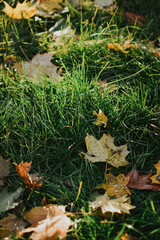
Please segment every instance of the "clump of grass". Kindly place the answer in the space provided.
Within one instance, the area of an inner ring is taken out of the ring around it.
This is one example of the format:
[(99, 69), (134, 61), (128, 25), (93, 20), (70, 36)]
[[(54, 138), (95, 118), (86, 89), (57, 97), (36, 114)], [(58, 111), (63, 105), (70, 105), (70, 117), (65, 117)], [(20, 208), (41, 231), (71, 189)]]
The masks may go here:
[[(130, 34), (126, 28), (119, 29), (117, 25), (106, 27), (102, 34), (102, 26), (99, 26), (99, 32), (89, 34), (90, 30), (86, 25), (85, 29), (81, 27), (81, 34), (78, 40), (72, 39), (66, 41), (65, 49), (60, 46), (56, 46), (57, 53), (53, 58), (53, 62), (58, 59), (58, 65), (62, 65), (66, 72), (62, 81), (56, 83), (46, 78), (38, 85), (34, 84), (31, 79), (23, 76), (4, 74), (1, 69), (0, 110), (0, 152), (4, 158), (11, 158), (11, 162), (32, 161), (32, 172), (39, 172), (43, 177), (44, 182), (41, 189), (32, 191), (25, 189), (23, 198), (26, 210), (41, 205), (42, 199), (46, 196), (46, 202), (67, 205), (67, 211), (76, 212), (84, 211), (89, 213), (88, 202), (97, 185), (103, 181), (105, 167), (103, 163), (92, 164), (80, 157), (79, 152), (86, 151), (85, 142), (86, 131), (99, 139), (103, 133), (110, 132), (115, 139), (115, 144), (120, 145), (127, 143), (130, 153), (127, 158), (130, 163), (127, 167), (118, 170), (125, 174), (130, 171), (138, 160), (137, 167), (139, 172), (148, 173), (159, 158), (159, 135), (156, 135), (150, 125), (157, 116), (157, 108), (159, 104), (159, 74), (160, 68), (158, 58), (147, 51), (140, 48), (131, 50), (127, 55), (119, 51), (109, 50), (105, 45), (115, 39), (119, 42)], [(160, 220), (159, 211), (160, 207), (159, 200), (159, 192), (132, 190), (131, 201), (137, 207), (128, 215), (119, 215), (111, 216), (106, 220), (92, 214), (72, 218), (81, 220), (76, 227), (68, 234), (68, 239), (105, 239), (118, 239), (123, 232), (146, 239), (159, 239), (159, 224)], [(92, 110), (102, 109), (109, 119), (107, 128), (99, 127), (93, 124), (95, 120)], [(15, 171), (14, 165), (12, 165), (8, 181), (12, 189), (16, 189), (23, 183)], [(116, 88), (113, 92), (109, 92), (107, 88), (100, 90), (97, 82), (104, 79), (110, 84), (115, 84)], [(42, 46), (52, 41), (49, 35), (47, 41), (44, 37), (40, 39)], [(3, 41), (13, 50), (14, 46), (2, 35)], [(76, 199), (81, 180), (83, 183), (80, 196)], [(67, 178), (71, 181), (71, 189), (64, 183)], [(34, 42), (34, 38), (30, 38), (31, 46)], [(78, 22), (82, 27), (81, 17)], [(35, 53), (30, 49), (30, 56)], [(32, 30), (36, 28), (33, 21)], [(19, 26), (16, 31), (22, 31)], [(24, 47), (18, 42), (18, 47)], [(99, 44), (98, 40), (103, 40)], [(87, 41), (92, 41), (90, 45)]]

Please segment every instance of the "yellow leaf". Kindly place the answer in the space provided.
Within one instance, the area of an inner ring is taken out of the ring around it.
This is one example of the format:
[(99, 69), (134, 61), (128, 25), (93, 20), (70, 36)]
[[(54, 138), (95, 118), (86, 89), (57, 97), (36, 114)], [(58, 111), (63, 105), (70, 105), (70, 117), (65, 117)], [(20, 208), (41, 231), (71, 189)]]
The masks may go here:
[(84, 152), (85, 158), (94, 163), (97, 162), (106, 162), (115, 167), (125, 166), (129, 163), (125, 160), (125, 158), (129, 153), (129, 151), (127, 149), (127, 144), (123, 145), (118, 147), (114, 145), (114, 138), (112, 138), (110, 134), (103, 134), (103, 135), (100, 140), (95, 139), (92, 135), (87, 134), (86, 138), (85, 139), (87, 150), (88, 152), (85, 154)]
[(135, 206), (132, 206), (130, 203), (130, 199), (127, 195), (123, 195), (122, 197), (114, 199), (110, 199), (106, 192), (104, 195), (101, 195), (97, 197), (96, 196), (96, 200), (92, 202), (89, 202), (90, 207), (94, 210), (93, 211), (99, 208), (101, 208), (103, 214), (107, 213), (105, 212), (120, 213), (125, 213), (129, 214), (131, 209), (135, 208)]
[(108, 43), (107, 45), (108, 49), (112, 49), (116, 51), (120, 51), (124, 53), (129, 53), (129, 50), (125, 50), (131, 48), (135, 48), (138, 46), (131, 44), (131, 40), (127, 39), (129, 40), (124, 41), (126, 42), (120, 43)]
[(64, 1), (62, 0), (46, 0), (44, 1), (40, 1), (37, 6), (38, 8), (45, 11), (49, 13), (53, 11), (62, 9), (62, 6), (58, 3), (62, 3)]
[(101, 109), (99, 109), (99, 111), (98, 115), (96, 111), (93, 111), (93, 114), (97, 116), (97, 121), (95, 123), (96, 125), (100, 125), (104, 124), (104, 127), (108, 126), (107, 125), (108, 120), (107, 116), (105, 116), (103, 112), (102, 113)]
[(113, 197), (119, 198), (120, 197), (127, 194), (131, 195), (131, 193), (127, 186), (126, 185), (128, 184), (129, 178), (127, 178), (122, 174), (120, 173), (117, 177), (109, 173), (110, 174), (105, 174), (105, 178), (106, 182), (98, 185), (96, 188), (102, 188), (106, 190), (108, 195), (108, 196)]
[(9, 4), (4, 1), (5, 7), (2, 11), (9, 17), (13, 19), (15, 19), (19, 20), (23, 18), (27, 19), (35, 15), (36, 13), (36, 8), (33, 6), (29, 7), (25, 0), (23, 3), (19, 3), (19, 2), (17, 3), (16, 8), (12, 8)]
[(160, 160), (155, 164), (154, 165), (155, 169), (156, 167), (157, 173), (156, 174), (149, 178), (152, 180), (152, 183), (160, 184)]

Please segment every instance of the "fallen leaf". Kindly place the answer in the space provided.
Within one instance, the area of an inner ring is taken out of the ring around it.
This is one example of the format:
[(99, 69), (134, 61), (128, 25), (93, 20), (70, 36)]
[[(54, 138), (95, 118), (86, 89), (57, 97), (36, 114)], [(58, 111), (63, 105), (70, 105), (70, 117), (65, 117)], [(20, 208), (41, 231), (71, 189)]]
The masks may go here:
[(65, 211), (65, 206), (60, 206), (51, 204), (41, 207), (37, 207), (32, 209), (28, 212), (25, 215), (25, 219), (32, 224), (29, 228), (23, 230), (18, 234), (21, 236), (25, 233), (33, 232), (30, 237), (30, 239), (35, 240), (55, 240), (58, 238), (66, 239), (65, 238), (68, 230), (71, 224), (71, 220), (66, 216)]
[(30, 172), (32, 162), (29, 163), (27, 162), (24, 163), (23, 160), (18, 166), (15, 162), (16, 170), (22, 179), (25, 184), (26, 184), (28, 188), (32, 190), (33, 188), (38, 189), (42, 186), (43, 182), (41, 177), (38, 176), (38, 173), (34, 174), (28, 174), (29, 170)]
[(125, 233), (121, 235), (120, 240), (140, 240), (140, 238), (133, 236), (129, 235), (126, 233)]
[(106, 162), (111, 165), (115, 167), (125, 166), (128, 164), (129, 164), (125, 159), (125, 158), (129, 153), (129, 151), (127, 149), (127, 144), (123, 145), (118, 147), (114, 145), (114, 138), (112, 138), (110, 134), (103, 134), (103, 135), (100, 140), (95, 139), (92, 135), (87, 134), (86, 138), (85, 139), (87, 150), (88, 152), (85, 154), (86, 153), (81, 153), (85, 155), (85, 157), (85, 158), (94, 163), (97, 162)]
[(14, 202), (15, 200), (15, 199), (19, 198), (19, 197), (23, 190), (21, 187), (16, 190), (15, 192), (11, 193), (10, 194), (7, 190), (9, 189), (7, 187), (3, 189), (0, 193), (0, 212), (3, 212), (8, 211), (8, 210), (13, 208), (19, 204), (20, 203), (16, 203)]
[[(10, 173), (9, 168), (9, 161), (3, 159), (1, 155), (0, 156), (0, 178), (4, 178), (5, 177)], [(3, 186), (4, 184), (4, 183), (3, 179), (0, 179), (0, 186)]]
[(155, 55), (155, 56), (160, 57), (160, 48), (156, 48), (154, 44), (154, 42), (148, 42), (145, 46), (147, 49), (149, 51)]
[(153, 173), (143, 174), (139, 174), (137, 170), (135, 169), (131, 171), (126, 175), (127, 179), (128, 179), (129, 176), (129, 180), (127, 186), (129, 188), (139, 189), (142, 190), (142, 189), (145, 190), (156, 190), (160, 189), (160, 184), (157, 184), (153, 183), (152, 185), (152, 180), (151, 182), (150, 178), (152, 174)]
[(104, 127), (108, 126), (107, 125), (108, 119), (106, 115), (105, 116), (101, 109), (99, 109), (99, 111), (98, 115), (96, 111), (93, 111), (93, 113), (96, 117), (97, 115), (97, 122), (96, 120), (95, 125), (100, 125), (104, 124)]
[(17, 72), (21, 75), (26, 75), (33, 79), (35, 82), (39, 82), (44, 80), (44, 77), (47, 77), (51, 79), (52, 80), (59, 80), (61, 74), (57, 73), (57, 68), (53, 63), (52, 65), (51, 60), (53, 55), (54, 54), (49, 52), (49, 53), (42, 54), (42, 55), (38, 53), (39, 54), (36, 54), (30, 62), (26, 61), (15, 63), (13, 66), (13, 68), (17, 70)]
[(111, 5), (112, 5), (113, 1), (114, 0), (95, 0), (94, 3), (99, 6), (102, 7), (107, 7)]
[(19, 20), (23, 18), (27, 19), (35, 15), (36, 13), (36, 8), (33, 6), (29, 6), (29, 5), (26, 1), (26, 0), (22, 3), (17, 2), (19, 3), (17, 3), (16, 8), (12, 8), (9, 4), (4, 1), (5, 7), (2, 11), (9, 17), (13, 19)]
[(124, 41), (126, 42), (118, 43), (108, 43), (107, 45), (108, 49), (112, 49), (116, 51), (121, 51), (123, 53), (127, 53), (125, 54), (129, 53), (129, 50), (126, 50), (130, 48), (131, 49), (138, 47), (137, 46), (133, 44), (131, 44), (131, 40), (127, 39), (129, 40)]
[(125, 213), (129, 214), (131, 209), (132, 209), (136, 208), (130, 204), (130, 199), (127, 195), (123, 195), (122, 197), (114, 199), (111, 199), (106, 193), (103, 195), (99, 195), (101, 196), (96, 197), (96, 200), (92, 202), (89, 202), (89, 205), (92, 209), (94, 211), (99, 208), (101, 208), (103, 214), (107, 213), (105, 212), (120, 213)]
[(16, 233), (17, 233), (25, 228), (25, 227), (27, 223), (26, 223), (22, 220), (18, 218), (17, 217), (17, 216), (13, 214), (9, 214), (8, 217), (4, 218), (5, 219), (0, 220), (0, 226), (3, 228), (0, 228), (0, 237), (5, 239), (6, 236), (8, 238), (6, 239), (11, 239), (11, 236)]
[(129, 178), (127, 178), (122, 174), (120, 173), (117, 177), (109, 173), (110, 174), (105, 174), (105, 178), (106, 182), (98, 185), (96, 188), (102, 188), (106, 190), (109, 197), (114, 197), (118, 198), (124, 195), (128, 195), (127, 194), (131, 195), (131, 193), (127, 186)]
[(143, 26), (145, 21), (146, 20), (144, 16), (141, 16), (137, 14), (130, 12), (124, 12), (124, 16), (126, 17), (127, 21), (131, 23), (135, 23), (139, 26)]
[(159, 184), (160, 186), (160, 160), (155, 164), (154, 165), (155, 169), (156, 167), (157, 173), (156, 174), (150, 177), (150, 178), (152, 181), (152, 183), (157, 184)]
[(49, 15), (53, 15), (57, 10), (61, 10), (62, 8), (63, 7), (59, 4), (63, 2), (63, 0), (45, 0), (43, 1), (38, 1), (38, 3), (36, 5), (37, 10), (37, 14), (41, 16), (46, 17), (48, 16), (49, 18)]

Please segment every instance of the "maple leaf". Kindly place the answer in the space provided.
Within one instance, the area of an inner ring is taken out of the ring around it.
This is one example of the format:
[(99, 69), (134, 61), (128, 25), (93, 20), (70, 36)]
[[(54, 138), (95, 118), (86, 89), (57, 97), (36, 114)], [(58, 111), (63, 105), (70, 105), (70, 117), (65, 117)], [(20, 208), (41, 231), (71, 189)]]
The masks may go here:
[(13, 214), (9, 214), (8, 217), (4, 218), (5, 219), (0, 220), (0, 226), (3, 228), (0, 228), (0, 237), (2, 238), (7, 237), (7, 239), (11, 239), (10, 237), (15, 233), (17, 233), (25, 228), (26, 224), (24, 221), (18, 218)]
[(93, 114), (97, 116), (97, 121), (95, 123), (96, 125), (100, 125), (104, 124), (104, 127), (108, 126), (107, 125), (108, 120), (107, 116), (105, 116), (103, 112), (102, 113), (101, 109), (99, 109), (99, 111), (98, 115), (96, 111), (93, 111)]
[(129, 153), (129, 151), (127, 149), (127, 144), (123, 145), (118, 147), (114, 145), (114, 138), (112, 138), (110, 134), (103, 134), (103, 135), (100, 140), (95, 139), (92, 135), (87, 134), (86, 138), (85, 139), (87, 150), (88, 151), (87, 154), (83, 153), (81, 153), (85, 155), (85, 158), (94, 163), (97, 162), (106, 162), (117, 168), (121, 166), (125, 166), (128, 164), (129, 164), (125, 159), (125, 158)]
[[(6, 176), (10, 173), (9, 168), (9, 161), (3, 159), (1, 155), (0, 158), (0, 178), (2, 178)], [(0, 186), (4, 185), (4, 183), (3, 179), (0, 179)]]
[(150, 180), (152, 173), (144, 174), (139, 174), (137, 170), (135, 169), (126, 174), (127, 180), (129, 176), (129, 180), (127, 186), (129, 188), (139, 189), (142, 190), (142, 189), (145, 190), (156, 190), (160, 189), (160, 184), (152, 183), (152, 181)]
[(65, 239), (68, 230), (71, 224), (71, 220), (66, 216), (65, 211), (65, 206), (61, 205), (61, 206), (51, 204), (41, 207), (37, 207), (32, 209), (28, 212), (25, 215), (25, 219), (32, 224), (29, 228), (20, 231), (19, 235), (22, 236), (24, 233), (33, 232), (30, 237), (30, 239), (35, 240), (55, 240), (59, 237), (60, 238)]
[(47, 77), (53, 80), (57, 80), (60, 78), (60, 74), (58, 73), (57, 72), (57, 66), (53, 65), (51, 61), (53, 54), (54, 53), (49, 52), (48, 53), (42, 54), (37, 53), (32, 59), (30, 62), (26, 61), (21, 62), (17, 62), (13, 64), (12, 68), (16, 69), (17, 72), (21, 75), (26, 75), (33, 79), (36, 83), (37, 80), (39, 82), (44, 80), (44, 77)]
[(123, 195), (122, 197), (114, 199), (111, 199), (106, 193), (103, 195), (99, 195), (101, 196), (96, 197), (96, 200), (92, 202), (89, 202), (89, 204), (93, 211), (99, 208), (101, 208), (102, 213), (105, 214), (106, 212), (119, 213), (127, 213), (129, 214), (131, 209), (135, 208), (135, 206), (132, 206), (130, 203), (130, 199), (127, 195)]
[(23, 160), (18, 166), (15, 162), (16, 170), (22, 179), (25, 184), (26, 184), (28, 188), (32, 190), (33, 188), (38, 189), (42, 186), (43, 182), (42, 181), (42, 177), (40, 177), (39, 178), (38, 173), (34, 174), (28, 174), (29, 170), (30, 172), (32, 162), (29, 163), (27, 162), (24, 163)]
[(106, 190), (109, 197), (114, 197), (118, 198), (124, 195), (128, 195), (127, 194), (131, 195), (131, 193), (127, 186), (129, 178), (127, 178), (122, 174), (120, 173), (117, 177), (109, 173), (110, 174), (105, 174), (105, 178), (106, 182), (98, 185), (96, 188), (102, 188)]
[(160, 160), (155, 164), (154, 165), (155, 169), (156, 167), (157, 173), (151, 177), (150, 178), (152, 181), (152, 183), (159, 184), (160, 184)]
[(33, 6), (29, 7), (28, 3), (26, 3), (26, 0), (22, 3), (17, 2), (19, 3), (17, 3), (16, 8), (12, 8), (9, 4), (4, 1), (5, 7), (2, 11), (9, 17), (13, 19), (19, 20), (23, 18), (27, 19), (35, 15), (36, 13), (36, 8)]

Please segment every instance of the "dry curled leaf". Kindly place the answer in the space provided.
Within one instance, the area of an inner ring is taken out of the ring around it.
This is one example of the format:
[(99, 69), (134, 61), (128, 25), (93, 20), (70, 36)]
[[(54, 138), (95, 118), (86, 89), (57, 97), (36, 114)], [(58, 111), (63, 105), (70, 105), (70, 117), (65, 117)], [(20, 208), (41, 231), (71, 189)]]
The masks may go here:
[(20, 231), (24, 229), (27, 224), (28, 223), (26, 223), (22, 220), (18, 218), (17, 217), (17, 216), (13, 214), (9, 214), (7, 217), (1, 220), (0, 221), (0, 226), (3, 228), (0, 228), (0, 238), (6, 239), (4, 238), (7, 237), (7, 239), (11, 239), (10, 237), (14, 234), (19, 232)]
[(129, 176), (129, 180), (127, 186), (129, 188), (133, 188), (143, 190), (141, 189), (146, 190), (156, 190), (160, 189), (160, 184), (151, 183), (153, 182), (150, 180), (152, 173), (144, 174), (139, 174), (137, 170), (135, 169), (131, 171), (126, 175), (127, 179), (128, 179)]
[(114, 197), (118, 198), (124, 195), (131, 195), (131, 193), (127, 186), (127, 185), (129, 178), (127, 178), (122, 174), (120, 173), (117, 177), (109, 173), (110, 174), (105, 174), (105, 178), (106, 182), (98, 185), (96, 188), (101, 188), (105, 189), (109, 197)]
[(108, 43), (107, 45), (108, 49), (112, 49), (116, 51), (121, 51), (123, 53), (127, 53), (125, 54), (129, 53), (129, 49), (133, 49), (137, 47), (136, 45), (132, 44), (131, 45), (131, 41), (132, 40), (128, 39), (126, 41), (119, 43)]
[(4, 1), (5, 7), (2, 11), (9, 17), (13, 19), (15, 19), (19, 20), (23, 18), (27, 19), (35, 15), (36, 13), (36, 8), (33, 6), (29, 6), (29, 5), (26, 1), (26, 0), (22, 3), (17, 2), (19, 3), (17, 3), (16, 8), (12, 8), (9, 4)]
[(38, 176), (38, 173), (34, 174), (28, 174), (29, 170), (30, 172), (32, 162), (29, 163), (27, 162), (24, 163), (23, 161), (18, 165), (14, 163), (16, 166), (16, 170), (22, 179), (25, 184), (26, 184), (29, 189), (34, 189), (32, 188), (38, 189), (42, 186), (43, 182), (41, 177)]
[(129, 214), (131, 209), (135, 208), (135, 206), (132, 206), (130, 203), (130, 199), (127, 195), (123, 195), (122, 197), (114, 199), (112, 199), (105, 193), (106, 194), (96, 197), (96, 200), (92, 202), (89, 202), (89, 204), (93, 211), (99, 208), (101, 208), (102, 213), (105, 214), (106, 212), (119, 213), (127, 213)]
[(133, 23), (135, 23), (139, 26), (143, 26), (145, 21), (146, 20), (144, 16), (141, 16), (137, 14), (130, 12), (124, 12), (124, 14), (128, 22)]
[(99, 111), (98, 115), (96, 111), (93, 111), (93, 113), (96, 117), (97, 115), (97, 121), (96, 119), (95, 125), (100, 125), (104, 124), (104, 127), (108, 126), (107, 125), (108, 119), (106, 115), (105, 116), (101, 109), (99, 109)]
[(84, 152), (85, 158), (94, 163), (97, 162), (106, 162), (115, 167), (125, 166), (129, 163), (125, 160), (125, 158), (129, 153), (129, 151), (127, 149), (127, 144), (123, 145), (118, 147), (114, 145), (114, 138), (112, 138), (110, 134), (103, 134), (103, 135), (100, 140), (95, 139), (92, 135), (87, 134), (86, 138), (85, 139), (87, 150), (88, 152), (85, 154)]
[[(6, 177), (10, 172), (9, 169), (9, 161), (8, 160), (4, 160), (1, 155), (0, 157), (0, 178)], [(4, 183), (3, 179), (0, 179), (0, 186), (3, 186), (4, 184)]]
[(33, 232), (30, 237), (30, 239), (35, 240), (55, 240), (58, 238), (65, 239), (68, 230), (71, 224), (71, 220), (66, 216), (65, 211), (65, 206), (60, 206), (51, 204), (41, 207), (37, 207), (32, 209), (28, 212), (25, 215), (25, 219), (32, 224), (29, 228), (23, 230), (18, 234), (21, 236), (25, 233)]
[(150, 177), (150, 178), (152, 181), (152, 183), (157, 184), (159, 184), (160, 187), (160, 160), (155, 164), (154, 165), (155, 169), (156, 167), (157, 173), (156, 174)]

